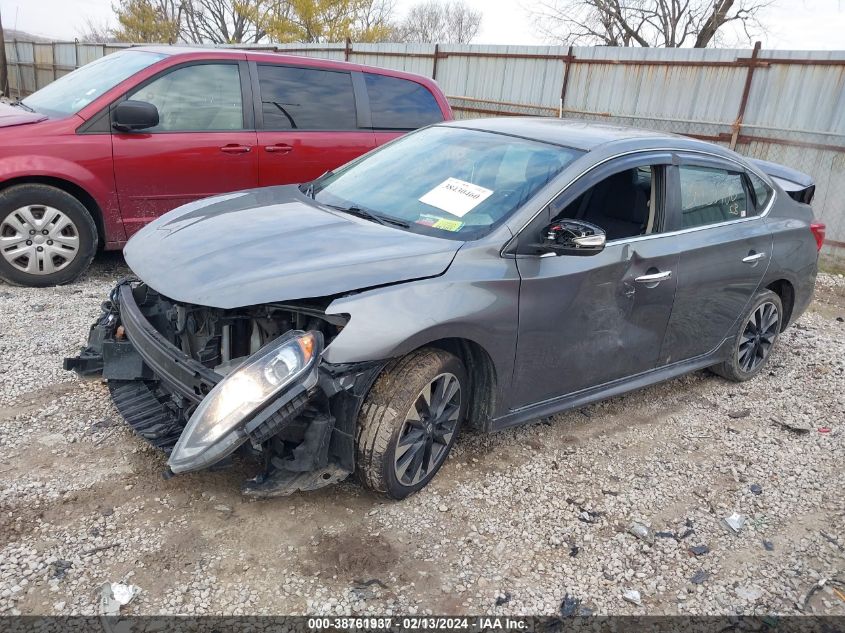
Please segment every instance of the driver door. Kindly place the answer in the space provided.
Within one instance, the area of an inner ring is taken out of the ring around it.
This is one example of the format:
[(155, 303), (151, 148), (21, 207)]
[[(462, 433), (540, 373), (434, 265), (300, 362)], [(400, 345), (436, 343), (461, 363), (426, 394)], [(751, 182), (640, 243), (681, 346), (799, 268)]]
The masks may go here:
[[(593, 170), (561, 194), (520, 234), (516, 264), (521, 278), (518, 331), (512, 409), (517, 409), (645, 372), (656, 366), (674, 299), (679, 252), (677, 237), (662, 234), (664, 211), (676, 195), (666, 183), (671, 156), (667, 153), (643, 154), (615, 161)], [(567, 218), (584, 220), (605, 229), (608, 240), (603, 251), (587, 256), (532, 254), (531, 244), (539, 242), (547, 224)]]

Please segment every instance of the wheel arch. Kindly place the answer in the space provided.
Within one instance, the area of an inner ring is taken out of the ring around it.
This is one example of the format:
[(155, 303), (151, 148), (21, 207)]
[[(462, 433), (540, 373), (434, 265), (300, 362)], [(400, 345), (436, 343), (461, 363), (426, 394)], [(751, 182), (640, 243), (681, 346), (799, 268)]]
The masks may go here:
[(795, 289), (792, 283), (788, 280), (783, 278), (767, 284), (766, 288), (774, 292), (778, 295), (781, 301), (784, 313), (781, 324), (781, 332), (785, 330), (791, 321), (795, 302)]
[(471, 339), (459, 337), (449, 337), (437, 339), (421, 345), (411, 352), (427, 347), (431, 347), (441, 349), (454, 355), (460, 359), (467, 371), (470, 381), (470, 400), (469, 404), (467, 422), (471, 427), (481, 430), (486, 429), (494, 414), (496, 402), (497, 384), (497, 377), (495, 365), (490, 355), (484, 347)]
[(102, 210), (94, 197), (82, 187), (71, 181), (59, 177), (35, 175), (11, 178), (0, 183), (0, 194), (14, 185), (35, 184), (40, 184), (54, 187), (74, 197), (84, 206), (91, 216), (97, 229), (97, 248), (102, 249), (105, 244), (105, 228)]

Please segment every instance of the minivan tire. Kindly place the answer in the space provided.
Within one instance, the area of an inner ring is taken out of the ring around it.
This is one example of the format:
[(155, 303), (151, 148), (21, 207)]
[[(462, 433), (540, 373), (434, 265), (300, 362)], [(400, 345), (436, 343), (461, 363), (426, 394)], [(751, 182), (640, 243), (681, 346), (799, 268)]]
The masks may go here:
[[(76, 238), (77, 246), (75, 254), (65, 260), (59, 255), (52, 259), (58, 270), (47, 273), (30, 273), (13, 264), (4, 253), (0, 251), (0, 279), (15, 285), (35, 287), (45, 287), (66, 284), (75, 280), (88, 268), (95, 254), (98, 242), (97, 227), (90, 213), (78, 199), (63, 190), (49, 185), (35, 183), (14, 185), (0, 192), (0, 240), (4, 237), (11, 238), (20, 234), (14, 226), (23, 226), (18, 218), (11, 215), (22, 209), (35, 209), (31, 212), (35, 218), (39, 208), (46, 209), (42, 214), (56, 210), (72, 223), (64, 229), (62, 235)], [(53, 236), (38, 232), (37, 238), (46, 239)], [(29, 260), (17, 259), (22, 265)], [(52, 245), (56, 242), (52, 240), (44, 245)], [(30, 231), (32, 225), (26, 224)]]
[[(356, 442), (356, 475), (364, 487), (396, 500), (402, 499), (421, 489), (431, 481), (447, 458), (466, 414), (469, 395), (468, 377), (462, 362), (453, 354), (437, 348), (423, 348), (392, 362), (383, 370), (365, 399), (359, 415)], [(419, 480), (414, 479), (413, 461), (403, 469), (401, 463), (404, 456), (421, 452), (420, 461), (426, 465), (418, 470)], [(440, 416), (436, 416), (438, 389), (447, 395), (457, 388), (457, 395), (448, 399)], [(430, 394), (429, 402), (434, 401), (435, 413), (423, 406), (429, 413), (418, 415), (424, 392)], [(397, 449), (400, 440), (407, 444)], [(419, 441), (409, 442), (419, 436)], [(419, 420), (408, 420), (416, 416)]]
[[(774, 292), (770, 290), (765, 290), (757, 294), (740, 321), (736, 333), (736, 339), (731, 349), (729, 358), (723, 362), (710, 368), (714, 373), (734, 382), (743, 382), (749, 380), (759, 374), (767, 364), (780, 333), (783, 328), (783, 309), (780, 297)], [(761, 341), (767, 346), (758, 362), (749, 368), (743, 361), (744, 345), (753, 347), (748, 353), (757, 354)], [(769, 314), (769, 322), (773, 316), (777, 320), (772, 324), (765, 323), (764, 331), (756, 335), (753, 333), (757, 314), (762, 315)], [(771, 309), (776, 310), (776, 314), (772, 313)]]

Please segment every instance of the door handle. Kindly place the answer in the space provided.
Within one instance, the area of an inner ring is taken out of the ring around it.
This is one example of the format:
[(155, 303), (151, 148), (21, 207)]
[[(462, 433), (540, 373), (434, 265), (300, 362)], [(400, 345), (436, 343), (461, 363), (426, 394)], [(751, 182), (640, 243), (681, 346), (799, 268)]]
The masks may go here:
[(269, 145), (264, 147), (265, 151), (269, 153), (274, 153), (285, 154), (291, 152), (294, 148), (288, 144), (280, 143), (278, 144)]
[(750, 254), (742, 259), (742, 263), (754, 263), (766, 256), (765, 253), (758, 253)]
[(220, 148), (221, 151), (228, 154), (240, 154), (247, 153), (251, 151), (251, 147), (246, 145), (234, 144), (228, 144), (221, 147)]
[(670, 270), (661, 272), (643, 275), (635, 278), (635, 281), (639, 283), (649, 284), (652, 283), (658, 283), (667, 279), (671, 278), (672, 273)]

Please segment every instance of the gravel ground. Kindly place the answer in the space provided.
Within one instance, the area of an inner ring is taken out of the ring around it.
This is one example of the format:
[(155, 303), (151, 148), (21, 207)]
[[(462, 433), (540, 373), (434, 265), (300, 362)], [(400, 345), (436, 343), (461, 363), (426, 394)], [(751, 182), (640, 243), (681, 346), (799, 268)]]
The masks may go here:
[[(845, 615), (845, 602), (828, 584), (805, 601), (808, 591), (822, 579), (845, 578), (845, 322), (845, 278), (821, 274), (813, 308), (783, 336), (764, 376), (739, 386), (702, 372), (519, 429), (488, 436), (465, 434), (431, 487), (402, 503), (386, 503), (350, 483), (286, 498), (261, 501), (243, 499), (238, 491), (244, 468), (163, 479), (165, 459), (122, 426), (101, 382), (82, 381), (60, 369), (62, 357), (76, 353), (108, 289), (126, 270), (119, 255), (104, 255), (80, 283), (57, 289), (0, 288), (0, 614), (97, 614), (99, 586), (106, 581), (125, 581), (142, 589), (123, 614), (467, 613), (553, 614), (577, 604), (598, 614), (682, 614), (819, 613)], [(747, 519), (739, 534), (730, 533), (720, 520), (736, 511)], [(634, 520), (650, 528), (645, 540), (627, 532)], [(789, 430), (773, 420), (808, 425), (806, 434)], [(640, 592), (639, 606), (622, 598), (628, 589)]]

